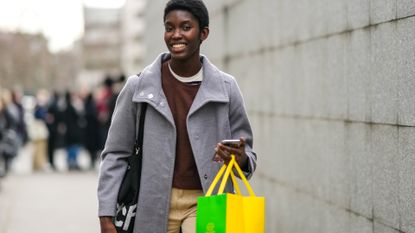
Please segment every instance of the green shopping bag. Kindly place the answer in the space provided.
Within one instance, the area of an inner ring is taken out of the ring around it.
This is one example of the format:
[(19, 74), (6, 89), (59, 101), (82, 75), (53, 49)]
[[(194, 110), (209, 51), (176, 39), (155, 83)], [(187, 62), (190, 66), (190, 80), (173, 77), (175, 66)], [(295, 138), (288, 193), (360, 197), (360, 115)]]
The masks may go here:
[[(223, 165), (214, 179), (205, 196), (198, 198), (196, 224), (196, 233), (264, 233), (265, 211), (265, 198), (256, 196), (243, 173), (235, 160), (235, 158), (232, 154), (232, 158), (228, 165)], [(242, 180), (248, 190), (249, 196), (242, 196), (232, 168), (235, 168)], [(230, 175), (237, 194), (223, 193), (229, 175)], [(216, 185), (223, 174), (225, 173), (219, 188), (217, 195), (211, 195)]]

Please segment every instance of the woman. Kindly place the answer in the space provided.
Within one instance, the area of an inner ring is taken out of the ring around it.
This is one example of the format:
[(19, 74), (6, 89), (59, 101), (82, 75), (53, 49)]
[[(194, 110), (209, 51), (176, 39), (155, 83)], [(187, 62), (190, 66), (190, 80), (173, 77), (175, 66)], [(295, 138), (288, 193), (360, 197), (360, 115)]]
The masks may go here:
[[(159, 55), (154, 62), (145, 68), (139, 76), (130, 77), (119, 96), (102, 157), (98, 192), (101, 232), (110, 233), (116, 232), (112, 219), (116, 212), (116, 203), (118, 191), (127, 165), (124, 159), (130, 155), (134, 143), (137, 114), (144, 102), (148, 104), (144, 126), (143, 153), (141, 184), (134, 228), (135, 233), (163, 232), (176, 233), (195, 233), (195, 224), (197, 197), (204, 195), (221, 165), (213, 160), (229, 162), (230, 154), (235, 154), (237, 161), (246, 173), (247, 176), (251, 176), (256, 166), (256, 154), (252, 151), (253, 143), (252, 133), (240, 91), (234, 78), (218, 69), (204, 56), (200, 56), (200, 46), (209, 34), (209, 20), (208, 11), (201, 0), (171, 0), (166, 5), (164, 12), (164, 39), (169, 52)], [(234, 148), (220, 144), (221, 139), (240, 138), (240, 147)], [(230, 183), (227, 187), (228, 192), (234, 191)]]

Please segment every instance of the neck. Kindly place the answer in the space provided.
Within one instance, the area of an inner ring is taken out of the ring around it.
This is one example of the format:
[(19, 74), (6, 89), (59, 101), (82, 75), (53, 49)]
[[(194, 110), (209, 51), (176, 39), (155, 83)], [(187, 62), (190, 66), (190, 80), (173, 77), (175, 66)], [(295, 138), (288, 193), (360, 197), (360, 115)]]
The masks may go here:
[(194, 75), (201, 69), (202, 65), (202, 64), (198, 55), (197, 57), (187, 60), (182, 60), (172, 59), (169, 61), (171, 69), (178, 75), (182, 77), (190, 77)]

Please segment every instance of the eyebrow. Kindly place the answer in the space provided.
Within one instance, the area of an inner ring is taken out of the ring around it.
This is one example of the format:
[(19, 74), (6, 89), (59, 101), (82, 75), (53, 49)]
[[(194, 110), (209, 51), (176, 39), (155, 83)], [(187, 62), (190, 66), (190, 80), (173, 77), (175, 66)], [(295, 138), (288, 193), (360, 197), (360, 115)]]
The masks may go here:
[[(185, 20), (179, 23), (181, 24), (188, 23), (192, 23), (192, 21), (190, 20)], [(164, 23), (164, 25), (169, 24), (174, 24), (170, 21), (166, 20)]]

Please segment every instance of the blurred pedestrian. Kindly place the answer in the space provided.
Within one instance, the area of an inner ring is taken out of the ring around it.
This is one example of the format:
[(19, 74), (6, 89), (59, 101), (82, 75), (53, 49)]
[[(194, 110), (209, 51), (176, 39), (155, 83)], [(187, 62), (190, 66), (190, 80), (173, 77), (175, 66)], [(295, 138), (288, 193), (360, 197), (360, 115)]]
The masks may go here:
[(85, 140), (84, 144), (89, 153), (91, 161), (90, 166), (91, 169), (95, 169), (95, 165), (98, 152), (101, 148), (100, 147), (100, 137), (99, 132), (100, 128), (98, 118), (98, 113), (96, 103), (92, 93), (88, 93), (86, 97), (84, 102), (85, 114), (86, 123), (85, 136)]
[(51, 169), (55, 170), (56, 169), (55, 165), (54, 156), (55, 149), (57, 148), (59, 138), (58, 127), (61, 122), (62, 124), (62, 117), (63, 117), (60, 110), (59, 111), (58, 102), (60, 97), (58, 92), (55, 91), (50, 99), (49, 103), (48, 104), (46, 118), (45, 120), (47, 125), (49, 135), (48, 140), (47, 155), (48, 153), (48, 161), (50, 165)]
[[(145, 68), (140, 75), (130, 77), (119, 95), (102, 157), (98, 192), (101, 233), (116, 233), (113, 217), (118, 213), (130, 214), (131, 210), (117, 209), (118, 190), (127, 167), (125, 159), (131, 154), (136, 136), (137, 113), (145, 102), (148, 106), (145, 120), (140, 192), (136, 211), (127, 217), (135, 217), (134, 233), (162, 232), (175, 233), (194, 233), (197, 197), (202, 196), (209, 186), (221, 165), (213, 160), (230, 162), (230, 154), (234, 154), (237, 162), (249, 178), (256, 168), (256, 155), (253, 151), (253, 136), (239, 88), (234, 78), (218, 69), (204, 56), (200, 56), (200, 46), (209, 35), (209, 18), (207, 9), (201, 0), (169, 0), (164, 10), (164, 39), (169, 52), (159, 55), (153, 63)], [(221, 139), (239, 138), (239, 147), (234, 148), (221, 144)], [(232, 193), (233, 189), (229, 183), (225, 191)], [(117, 226), (124, 226), (129, 223), (116, 221)]]
[(66, 107), (64, 112), (65, 134), (65, 145), (67, 153), (67, 162), (69, 170), (80, 170), (78, 162), (78, 155), (80, 151), (84, 133), (83, 131), (86, 125), (85, 120), (83, 114), (83, 104), (81, 108), (78, 98), (67, 90), (65, 97)]
[(5, 176), (6, 174), (6, 157), (4, 154), (4, 144), (3, 146), (5, 139), (5, 133), (7, 129), (7, 118), (5, 110), (5, 104), (0, 95), (0, 178)]
[[(8, 129), (9, 124), (8, 123), (8, 118), (6, 110), (6, 104), (4, 100), (3, 95), (0, 94), (0, 177), (4, 177), (6, 174), (6, 169), (7, 171), (6, 164), (7, 156), (5, 155), (6, 143), (5, 144), (6, 138), (6, 132)], [(1, 93), (5, 91), (0, 88)]]
[(12, 114), (9, 107), (12, 105), (12, 96), (10, 90), (2, 89), (0, 93), (0, 176), (5, 176), (9, 172), (12, 160), (16, 157), (22, 141), (19, 137), (18, 132), (18, 119), (14, 116)]
[(12, 97), (12, 103), (8, 105), (8, 110), (9, 112), (15, 120), (16, 123), (17, 133), (20, 140), (21, 146), (25, 145), (28, 141), (28, 135), (27, 128), (25, 120), (25, 112), (24, 108), (22, 104), (22, 92), (19, 88), (14, 88), (11, 93)]
[(34, 171), (42, 171), (46, 169), (47, 159), (47, 149), (48, 147), (47, 142), (49, 135), (48, 130), (46, 125), (47, 115), (47, 110), (48, 94), (46, 90), (38, 90), (36, 97), (36, 105), (34, 111), (34, 117), (33, 121), (29, 126), (29, 135), (31, 140), (33, 144), (33, 167)]
[(107, 75), (103, 83), (104, 87), (100, 93), (97, 102), (98, 115), (98, 119), (100, 124), (100, 148), (102, 149), (106, 140), (108, 132), (110, 126), (111, 118), (113, 112), (112, 105), (113, 102), (116, 97), (116, 93), (114, 91), (114, 80), (112, 80), (111, 76)]

